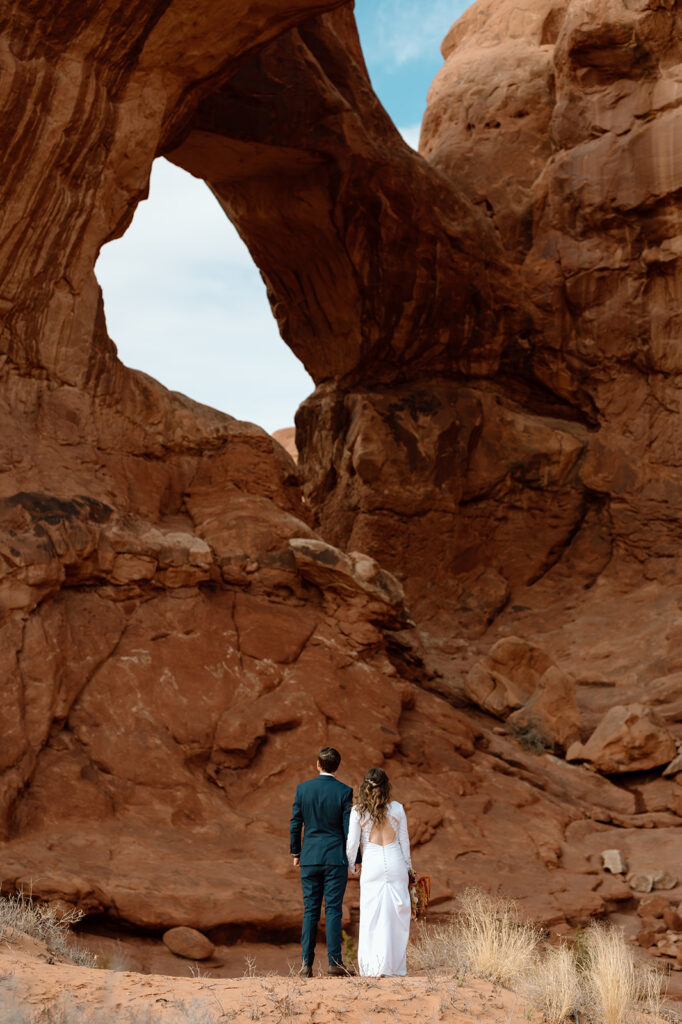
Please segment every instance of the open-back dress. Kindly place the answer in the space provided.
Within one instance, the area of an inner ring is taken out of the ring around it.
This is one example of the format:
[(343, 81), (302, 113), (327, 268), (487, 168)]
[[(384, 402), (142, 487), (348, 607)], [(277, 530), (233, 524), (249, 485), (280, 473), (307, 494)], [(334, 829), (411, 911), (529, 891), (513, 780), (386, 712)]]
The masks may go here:
[(358, 955), (359, 974), (367, 976), (406, 975), (406, 951), (409, 935), (411, 908), (408, 885), (411, 866), (409, 839), (405, 811), (400, 803), (391, 800), (387, 808), (387, 820), (395, 832), (394, 841), (385, 845), (370, 842), (374, 822), (367, 815), (362, 820), (355, 806), (351, 811), (347, 847), (347, 858), (352, 869), (355, 865), (359, 845), (362, 851), (362, 867), (360, 879), (360, 913)]

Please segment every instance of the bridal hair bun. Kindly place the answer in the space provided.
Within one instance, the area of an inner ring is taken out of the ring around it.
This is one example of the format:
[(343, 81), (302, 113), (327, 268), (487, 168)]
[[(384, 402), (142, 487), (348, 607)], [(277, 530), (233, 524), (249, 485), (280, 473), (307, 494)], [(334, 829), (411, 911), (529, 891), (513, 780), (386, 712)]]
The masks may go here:
[(383, 768), (371, 768), (366, 772), (363, 782), (364, 783), (372, 788), (386, 786), (388, 782), (388, 777)]
[(385, 820), (387, 808), (391, 798), (391, 786), (386, 772), (381, 768), (370, 768), (366, 773), (359, 787), (358, 798), (355, 806), (362, 817), (368, 816), (375, 824), (380, 824)]

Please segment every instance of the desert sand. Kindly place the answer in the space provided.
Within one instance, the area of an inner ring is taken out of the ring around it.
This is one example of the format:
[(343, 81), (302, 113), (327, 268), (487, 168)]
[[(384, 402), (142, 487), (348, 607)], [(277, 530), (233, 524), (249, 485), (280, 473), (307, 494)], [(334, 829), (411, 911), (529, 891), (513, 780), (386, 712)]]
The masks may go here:
[(195, 1022), (217, 1024), (223, 1021), (245, 1022), (258, 1020), (274, 1024), (298, 1020), (321, 1024), (340, 1021), (356, 1024), (384, 1019), (395, 1022), (433, 1021), (451, 1024), (478, 1019), (494, 1024), (512, 1024), (525, 1019), (517, 997), (488, 983), (477, 981), (461, 984), (454, 975), (441, 974), (400, 979), (331, 978), (321, 976), (308, 979), (278, 974), (215, 980), (202, 965), (194, 966), (195, 977), (176, 977), (159, 973), (152, 975), (51, 963), (43, 944), (17, 934), (0, 951), (0, 1006), (7, 1014), (14, 1002), (31, 1021), (30, 1014), (59, 1013), (62, 1009), (87, 1024), (101, 1013), (103, 1018), (123, 1024), (130, 1018)]

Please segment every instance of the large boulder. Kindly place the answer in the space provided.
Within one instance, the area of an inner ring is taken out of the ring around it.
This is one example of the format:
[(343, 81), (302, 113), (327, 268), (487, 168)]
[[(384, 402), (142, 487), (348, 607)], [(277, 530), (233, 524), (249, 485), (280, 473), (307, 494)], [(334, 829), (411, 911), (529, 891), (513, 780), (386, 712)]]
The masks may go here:
[(485, 659), (475, 664), (467, 674), (464, 684), (464, 692), (468, 699), (482, 709), (500, 718), (507, 718), (514, 733), (525, 742), (533, 741), (537, 744), (563, 751), (580, 735), (581, 719), (576, 700), (574, 680), (559, 669), (548, 654), (538, 646), (518, 637), (505, 637), (493, 645)]
[(200, 960), (209, 959), (212, 955), (215, 948), (213, 943), (199, 931), (187, 926), (180, 926), (166, 930), (162, 937), (164, 944), (176, 955), (187, 959)]
[(506, 717), (511, 711), (524, 705), (533, 693), (541, 677), (553, 664), (552, 659), (536, 646), (518, 637), (509, 637), (500, 640), (491, 648), (486, 658), (475, 665), (468, 674), (464, 686), (465, 696), (484, 710), (499, 717)]
[(570, 761), (587, 761), (597, 770), (607, 773), (617, 773), (646, 770), (667, 764), (675, 756), (676, 747), (674, 738), (659, 715), (649, 707), (636, 703), (630, 705), (614, 707), (608, 711), (585, 744), (576, 741), (568, 750), (567, 756)]
[(572, 678), (555, 666), (551, 666), (541, 676), (531, 697), (521, 708), (510, 715), (508, 720), (513, 729), (521, 734), (536, 733), (541, 740), (564, 752), (581, 734), (581, 718), (576, 699), (575, 682)]
[(523, 689), (507, 677), (482, 663), (478, 663), (469, 671), (464, 684), (464, 693), (471, 702), (496, 717), (505, 718), (516, 708), (520, 707), (528, 697), (530, 691)]

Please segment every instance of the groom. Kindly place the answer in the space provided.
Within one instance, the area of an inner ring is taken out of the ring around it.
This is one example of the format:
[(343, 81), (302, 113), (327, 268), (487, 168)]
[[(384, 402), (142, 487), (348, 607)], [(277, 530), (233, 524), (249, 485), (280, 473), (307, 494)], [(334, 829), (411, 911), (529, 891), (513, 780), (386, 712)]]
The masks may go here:
[(346, 976), (348, 972), (342, 962), (341, 937), (342, 903), (348, 876), (348, 864), (345, 849), (352, 803), (352, 789), (334, 778), (341, 759), (339, 752), (331, 747), (324, 747), (319, 751), (317, 764), (318, 776), (297, 785), (290, 824), (290, 849), (295, 867), (300, 865), (304, 910), (302, 937), (302, 974), (311, 978), (315, 951), (316, 936), (323, 897), (325, 902), (326, 938), (329, 963), (328, 974), (332, 976)]

